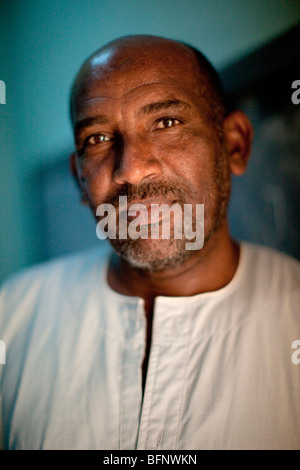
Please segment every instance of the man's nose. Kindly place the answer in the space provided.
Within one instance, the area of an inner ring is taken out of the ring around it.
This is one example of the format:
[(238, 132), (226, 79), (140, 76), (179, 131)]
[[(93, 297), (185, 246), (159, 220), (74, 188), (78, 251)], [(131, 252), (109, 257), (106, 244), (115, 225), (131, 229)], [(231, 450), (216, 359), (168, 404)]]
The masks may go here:
[(154, 156), (152, 147), (143, 141), (139, 142), (124, 142), (121, 149), (119, 148), (113, 179), (116, 184), (122, 185), (128, 183), (134, 185), (141, 183), (149, 179), (154, 179), (160, 176), (162, 172), (162, 163), (158, 158)]

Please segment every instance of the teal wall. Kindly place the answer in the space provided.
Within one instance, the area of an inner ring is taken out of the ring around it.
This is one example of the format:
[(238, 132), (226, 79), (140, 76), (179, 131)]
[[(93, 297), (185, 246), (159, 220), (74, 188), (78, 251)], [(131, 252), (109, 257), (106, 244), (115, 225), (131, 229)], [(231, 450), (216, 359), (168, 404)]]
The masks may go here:
[(36, 176), (38, 168), (48, 161), (57, 159), (72, 146), (72, 135), (68, 119), (68, 96), (70, 84), (79, 66), (88, 55), (104, 43), (121, 35), (142, 33), (160, 35), (186, 41), (200, 48), (210, 59), (216, 67), (220, 68), (251, 51), (290, 28), (300, 20), (300, 2), (296, 0), (275, 1), (235, 0), (186, 0), (88, 0), (84, 2), (77, 0), (8, 0), (2, 1), (0, 7), (0, 79), (5, 81), (7, 89), (7, 105), (0, 105), (0, 138), (1, 165), (0, 169), (1, 263), (1, 279), (17, 269), (44, 259), (43, 230), (40, 223), (40, 204), (36, 189)]

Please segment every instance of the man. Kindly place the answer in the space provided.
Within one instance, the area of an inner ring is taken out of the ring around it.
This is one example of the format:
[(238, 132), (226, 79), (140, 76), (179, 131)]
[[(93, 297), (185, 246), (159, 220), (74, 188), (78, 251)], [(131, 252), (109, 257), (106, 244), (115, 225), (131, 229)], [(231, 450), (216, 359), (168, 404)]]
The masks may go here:
[[(33, 268), (7, 282), (2, 293), (1, 338), (7, 346), (6, 365), (1, 367), (2, 409), (2, 444), (4, 448), (23, 449), (300, 449), (300, 367), (292, 361), (292, 344), (300, 335), (300, 320), (298, 315), (300, 270), (298, 262), (268, 249), (237, 243), (230, 237), (226, 217), (230, 188), (230, 174), (240, 175), (245, 171), (252, 137), (251, 124), (242, 112), (227, 114), (218, 77), (205, 58), (191, 47), (171, 40), (149, 36), (134, 36), (116, 40), (97, 51), (82, 66), (72, 87), (71, 112), (77, 151), (71, 156), (71, 167), (81, 189), (83, 201), (90, 205), (99, 223), (106, 214), (97, 208), (112, 206), (116, 212), (118, 229), (124, 214), (119, 198), (126, 196), (129, 207), (139, 203), (140, 210), (125, 213), (126, 228), (140, 216), (140, 229), (159, 226), (159, 237), (137, 238), (110, 236), (114, 251), (95, 250)], [(197, 208), (204, 204), (204, 246), (198, 249), (186, 249), (187, 237), (175, 238), (176, 216), (170, 216), (171, 236), (162, 237), (163, 216), (151, 219), (154, 204), (176, 205), (184, 211), (189, 204), (193, 211), (191, 227), (198, 227)]]

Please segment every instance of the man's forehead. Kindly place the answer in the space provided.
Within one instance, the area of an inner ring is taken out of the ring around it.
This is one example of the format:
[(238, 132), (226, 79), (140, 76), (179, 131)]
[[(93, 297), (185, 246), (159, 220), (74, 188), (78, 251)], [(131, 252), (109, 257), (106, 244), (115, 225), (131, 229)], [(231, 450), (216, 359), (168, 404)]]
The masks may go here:
[(78, 108), (88, 107), (103, 103), (113, 104), (119, 102), (125, 104), (137, 103), (157, 97), (182, 98), (190, 96), (191, 100), (195, 99), (195, 93), (194, 88), (189, 82), (180, 80), (180, 77), (165, 76), (153, 73), (148, 76), (138, 73), (130, 75), (130, 80), (125, 78), (124, 75), (116, 78), (102, 79), (95, 79), (90, 81), (89, 85), (79, 99), (77, 105)]
[(131, 47), (116, 47), (105, 49), (93, 55), (85, 65), (78, 77), (76, 97), (77, 107), (81, 108), (83, 104), (90, 100), (101, 98), (119, 99), (127, 96), (137, 96), (153, 91), (159, 91), (187, 89), (196, 89), (197, 64), (190, 51), (187, 52), (171, 42), (166, 44), (157, 44), (146, 48), (141, 46)]

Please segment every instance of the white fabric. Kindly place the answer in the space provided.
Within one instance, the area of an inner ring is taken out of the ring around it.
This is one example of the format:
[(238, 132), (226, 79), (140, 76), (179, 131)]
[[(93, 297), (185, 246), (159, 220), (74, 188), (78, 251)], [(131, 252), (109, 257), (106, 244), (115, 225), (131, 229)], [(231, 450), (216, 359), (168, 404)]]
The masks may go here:
[(145, 323), (142, 299), (116, 294), (106, 284), (107, 254), (100, 249), (48, 263), (19, 274), (5, 284), (1, 294), (0, 339), (6, 343), (6, 365), (0, 365), (2, 447), (10, 449), (197, 449), (300, 449), (300, 365), (292, 364), (292, 342), (300, 337), (300, 266), (298, 262), (276, 252), (242, 243), (239, 266), (234, 278), (226, 287), (214, 292), (188, 297), (158, 297), (155, 302), (152, 343), (144, 399), (141, 388), (141, 367), (145, 346)]

